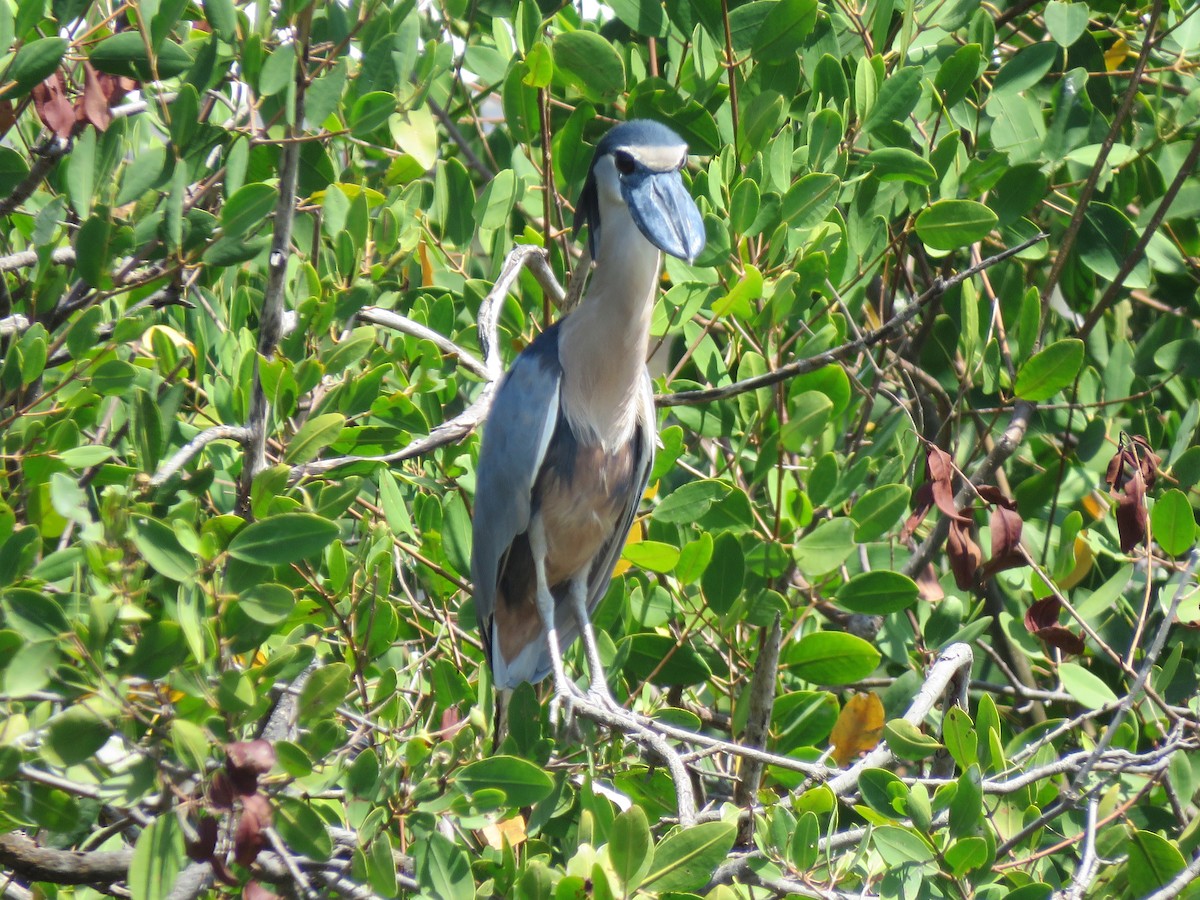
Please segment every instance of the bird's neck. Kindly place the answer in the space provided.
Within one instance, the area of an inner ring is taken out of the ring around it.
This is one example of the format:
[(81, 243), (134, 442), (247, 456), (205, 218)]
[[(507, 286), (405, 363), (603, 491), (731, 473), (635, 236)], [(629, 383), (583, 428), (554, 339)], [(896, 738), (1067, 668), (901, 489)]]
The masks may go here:
[(578, 437), (615, 449), (631, 439), (644, 401), (644, 384), (651, 318), (661, 263), (661, 252), (646, 240), (625, 209), (604, 215), (595, 267), (581, 305), (563, 321), (560, 339), (560, 358), (563, 370), (564, 409)]

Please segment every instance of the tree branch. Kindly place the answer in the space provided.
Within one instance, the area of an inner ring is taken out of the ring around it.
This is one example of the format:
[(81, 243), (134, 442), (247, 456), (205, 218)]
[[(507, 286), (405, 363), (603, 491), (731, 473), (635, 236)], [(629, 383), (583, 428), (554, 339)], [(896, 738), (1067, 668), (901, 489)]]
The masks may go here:
[(31, 881), (46, 881), (62, 885), (104, 884), (124, 880), (133, 857), (133, 850), (83, 852), (42, 847), (24, 835), (17, 832), (0, 835), (0, 865)]

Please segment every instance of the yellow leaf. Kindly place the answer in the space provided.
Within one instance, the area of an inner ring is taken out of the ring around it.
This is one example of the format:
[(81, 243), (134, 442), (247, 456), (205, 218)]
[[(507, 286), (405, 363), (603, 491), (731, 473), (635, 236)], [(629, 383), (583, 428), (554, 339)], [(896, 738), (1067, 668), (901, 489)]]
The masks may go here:
[(1099, 491), (1093, 490), (1083, 498), (1082, 504), (1086, 512), (1094, 519), (1101, 519), (1106, 515), (1109, 505), (1108, 501)]
[(526, 840), (526, 828), (524, 819), (519, 815), (509, 819), (484, 826), (481, 832), (488, 845), (497, 850), (502, 850), (505, 842), (514, 848)]
[(1075, 565), (1071, 572), (1057, 582), (1060, 588), (1067, 591), (1077, 585), (1090, 571), (1094, 562), (1094, 555), (1089, 543), (1080, 535), (1075, 536), (1074, 547)]
[(1119, 69), (1130, 54), (1130, 49), (1128, 44), (1124, 38), (1119, 38), (1111, 47), (1104, 52), (1105, 62), (1107, 71), (1113, 71)]
[[(635, 519), (625, 542), (626, 547), (639, 543), (644, 540), (645, 535), (645, 531), (642, 519)], [(613, 578), (618, 577), (628, 570), (631, 566), (630, 562), (622, 556), (617, 562), (613, 571)]]
[(858, 754), (874, 749), (879, 743), (884, 725), (884, 710), (880, 698), (874, 692), (860, 693), (851, 697), (844, 706), (832, 731), (830, 739), (833, 749), (833, 757), (839, 767), (846, 767)]

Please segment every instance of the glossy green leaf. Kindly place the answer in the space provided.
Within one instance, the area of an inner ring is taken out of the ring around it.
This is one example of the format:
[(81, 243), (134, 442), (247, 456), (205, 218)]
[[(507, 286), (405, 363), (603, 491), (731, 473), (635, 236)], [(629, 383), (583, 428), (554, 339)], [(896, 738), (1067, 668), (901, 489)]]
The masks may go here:
[(653, 861), (642, 883), (645, 888), (658, 892), (696, 890), (705, 885), (718, 864), (727, 856), (736, 836), (736, 826), (725, 822), (708, 822), (679, 830), (666, 836), (654, 849)]
[(923, 242), (934, 249), (943, 250), (952, 250), (967, 246), (986, 237), (998, 223), (998, 217), (990, 208), (978, 202), (967, 200), (939, 200), (924, 210), (916, 219), (916, 232)]
[(853, 683), (870, 675), (878, 665), (881, 657), (878, 650), (862, 638), (843, 632), (825, 631), (806, 635), (786, 653), (786, 661), (790, 669), (799, 677), (813, 684), (837, 685)]
[(868, 153), (861, 161), (863, 165), (871, 167), (874, 171), (875, 176), (884, 181), (905, 181), (924, 185), (933, 183), (938, 175), (932, 164), (912, 151), (905, 148), (887, 147)]
[(896, 484), (886, 484), (873, 489), (862, 495), (855, 503), (851, 511), (851, 516), (857, 525), (854, 534), (855, 541), (862, 543), (880, 539), (894, 528), (900, 517), (908, 507), (911, 491), (906, 485)]
[(653, 846), (646, 812), (639, 806), (634, 805), (617, 816), (613, 823), (608, 844), (609, 857), (621, 885), (625, 891), (631, 892), (637, 889), (650, 869), (653, 855)]
[(139, 552), (155, 571), (175, 581), (186, 582), (191, 580), (199, 567), (198, 562), (193, 555), (184, 550), (174, 532), (162, 521), (146, 516), (134, 517), (132, 539)]
[(1070, 47), (1082, 36), (1088, 25), (1090, 10), (1086, 2), (1061, 2), (1061, 0), (1051, 0), (1047, 3), (1044, 15), (1046, 26), (1054, 40), (1063, 47)]
[(229, 238), (237, 238), (262, 227), (268, 218), (275, 210), (278, 200), (278, 190), (272, 185), (261, 183), (246, 184), (226, 201), (221, 213), (221, 221), (225, 236)]
[(1059, 673), (1064, 689), (1083, 706), (1088, 709), (1098, 709), (1108, 704), (1115, 703), (1118, 698), (1107, 682), (1091, 671), (1076, 663), (1066, 662), (1059, 665)]
[(119, 32), (101, 41), (92, 48), (88, 59), (97, 70), (116, 75), (123, 75), (145, 81), (170, 78), (187, 70), (193, 63), (192, 57), (183, 47), (170, 41), (166, 41), (158, 47), (153, 58), (149, 53), (144, 39), (138, 30)]
[(306, 513), (287, 513), (250, 524), (235, 537), (228, 547), (229, 554), (239, 560), (260, 565), (279, 565), (294, 562), (317, 553), (330, 543), (338, 534), (337, 526), (325, 519)]
[(1194, 545), (1196, 537), (1196, 524), (1193, 510), (1186, 494), (1176, 488), (1164, 492), (1157, 500), (1152, 508), (1150, 517), (1151, 531), (1153, 538), (1166, 553), (1175, 556), (1181, 555), (1189, 550)]
[(554, 65), (566, 78), (589, 94), (601, 98), (611, 98), (625, 87), (625, 73), (624, 64), (621, 57), (610, 43), (597, 33), (586, 31), (561, 32), (553, 37), (552, 48)]
[(855, 524), (850, 518), (839, 517), (819, 524), (813, 531), (802, 538), (794, 545), (792, 554), (797, 564), (806, 575), (815, 576), (829, 572), (841, 565), (855, 549), (854, 533)]
[(1074, 338), (1068, 338), (1051, 344), (1027, 360), (1019, 369), (1015, 389), (1017, 397), (1034, 402), (1048, 400), (1060, 391), (1071, 385), (1083, 364), (1084, 354), (1083, 342)]
[(766, 15), (755, 37), (753, 44), (754, 59), (762, 63), (773, 63), (793, 58), (804, 40), (812, 31), (817, 19), (817, 0), (779, 0)]
[(68, 47), (68, 42), (60, 37), (45, 37), (28, 42), (19, 48), (5, 74), (5, 81), (14, 81), (16, 86), (4, 92), (0, 96), (20, 96), (51, 75), (58, 67)]
[(898, 572), (880, 570), (858, 574), (845, 583), (837, 592), (836, 601), (839, 606), (848, 611), (880, 616), (908, 608), (916, 602), (918, 595), (918, 586), (913, 580)]

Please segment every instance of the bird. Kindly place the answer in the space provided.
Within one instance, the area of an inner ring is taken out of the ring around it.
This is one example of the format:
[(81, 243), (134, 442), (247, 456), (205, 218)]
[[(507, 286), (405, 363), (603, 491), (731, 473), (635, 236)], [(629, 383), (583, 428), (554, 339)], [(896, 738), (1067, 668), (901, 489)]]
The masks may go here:
[(648, 482), (657, 437), (652, 388), (646, 365), (651, 320), (664, 252), (692, 264), (705, 246), (704, 221), (680, 174), (688, 159), (688, 145), (673, 129), (656, 121), (635, 119), (613, 126), (598, 142), (574, 215), (573, 238), (585, 227), (594, 270), (578, 306), (546, 329), (521, 352), (501, 380), (484, 425), (476, 472), (471, 569), (477, 625), (496, 688), (504, 699), (522, 682), (538, 683), (553, 674), (554, 696), (550, 714), (560, 702), (568, 709), (585, 695), (564, 675), (563, 652), (582, 634), (590, 677), (587, 694), (614, 713), (620, 709), (609, 690), (589, 617), (604, 596)]

